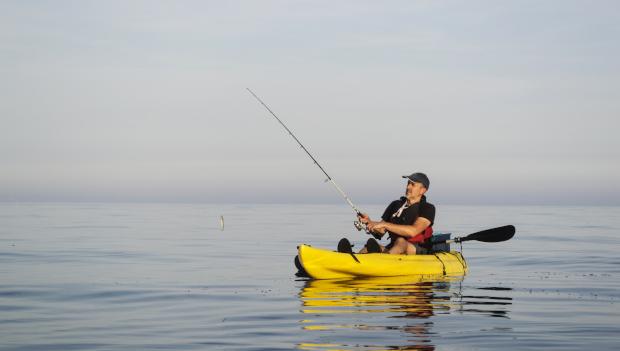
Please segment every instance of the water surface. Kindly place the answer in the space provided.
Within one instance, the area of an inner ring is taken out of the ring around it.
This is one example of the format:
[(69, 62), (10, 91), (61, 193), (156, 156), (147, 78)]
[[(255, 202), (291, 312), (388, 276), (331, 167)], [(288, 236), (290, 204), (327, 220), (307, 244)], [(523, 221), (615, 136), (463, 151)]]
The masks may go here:
[[(292, 260), (299, 242), (321, 247), (333, 247), (345, 235), (359, 246), (368, 238), (353, 228), (351, 210), (343, 205), (220, 205), (148, 204), (0, 204), (0, 350), (297, 350), (493, 350), (502, 349), (618, 350), (620, 327), (620, 261), (617, 241), (620, 227), (619, 207), (512, 207), (438, 206), (436, 230), (460, 235), (511, 223), (517, 227), (516, 238), (504, 243), (463, 243), (463, 250), (471, 271), (464, 277), (420, 277), (326, 281), (313, 281), (295, 278)], [(363, 206), (373, 217), (381, 215), (384, 206)], [(225, 216), (226, 230), (220, 230), (219, 215)]]

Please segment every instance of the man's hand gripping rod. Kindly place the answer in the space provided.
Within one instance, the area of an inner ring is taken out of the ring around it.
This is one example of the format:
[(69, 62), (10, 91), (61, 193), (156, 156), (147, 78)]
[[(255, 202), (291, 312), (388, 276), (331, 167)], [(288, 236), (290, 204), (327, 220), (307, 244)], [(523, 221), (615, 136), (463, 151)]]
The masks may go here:
[[(306, 153), (325, 175), (327, 177), (326, 181), (330, 182), (342, 196), (354, 211), (356, 215), (361, 217), (362, 215), (361, 211), (354, 205), (350, 199), (344, 192), (327, 173), (314, 157), (310, 153), (291, 131), (263, 101), (251, 90), (248, 88), (246, 88), (250, 94), (266, 108), (270, 113), (284, 128)], [(364, 228), (368, 234), (369, 232), (366, 226), (359, 221), (354, 221), (354, 225), (359, 232)]]

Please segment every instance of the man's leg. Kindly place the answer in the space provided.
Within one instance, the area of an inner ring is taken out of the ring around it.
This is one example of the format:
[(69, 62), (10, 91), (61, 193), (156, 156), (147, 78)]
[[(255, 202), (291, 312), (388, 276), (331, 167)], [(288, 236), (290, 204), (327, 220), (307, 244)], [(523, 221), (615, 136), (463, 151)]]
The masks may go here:
[[(368, 253), (367, 243), (358, 253), (361, 254), (363, 254)], [(378, 252), (384, 252), (385, 248), (385, 247), (381, 245), (377, 242), (375, 241), (376, 244), (379, 248)], [(369, 239), (368, 241), (375, 240), (373, 239)], [(378, 251), (374, 251), (372, 252), (376, 252)]]
[(390, 249), (387, 252), (391, 254), (400, 254), (415, 255), (416, 253), (416, 249), (414, 245), (410, 243), (403, 237), (397, 237), (392, 240), (392, 244)]

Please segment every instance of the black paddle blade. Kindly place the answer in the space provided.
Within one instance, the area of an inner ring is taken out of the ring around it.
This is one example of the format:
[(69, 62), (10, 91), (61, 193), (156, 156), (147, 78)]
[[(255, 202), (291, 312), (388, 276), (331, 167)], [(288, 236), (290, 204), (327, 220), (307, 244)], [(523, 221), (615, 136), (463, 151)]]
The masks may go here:
[(489, 229), (467, 235), (466, 237), (460, 238), (460, 242), (474, 240), (484, 242), (500, 242), (505, 241), (510, 239), (514, 236), (515, 232), (515, 227), (512, 225), (508, 225)]

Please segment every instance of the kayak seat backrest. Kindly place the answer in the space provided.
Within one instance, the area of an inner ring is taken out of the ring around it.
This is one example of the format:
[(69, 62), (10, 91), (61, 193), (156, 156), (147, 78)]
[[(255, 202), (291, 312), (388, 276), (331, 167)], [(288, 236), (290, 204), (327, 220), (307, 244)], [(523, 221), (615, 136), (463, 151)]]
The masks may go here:
[(450, 240), (451, 234), (452, 233), (434, 233), (431, 238), (432, 247), (431, 249), (431, 253), (442, 252), (449, 252), (450, 250), (450, 244), (445, 242), (446, 240)]

